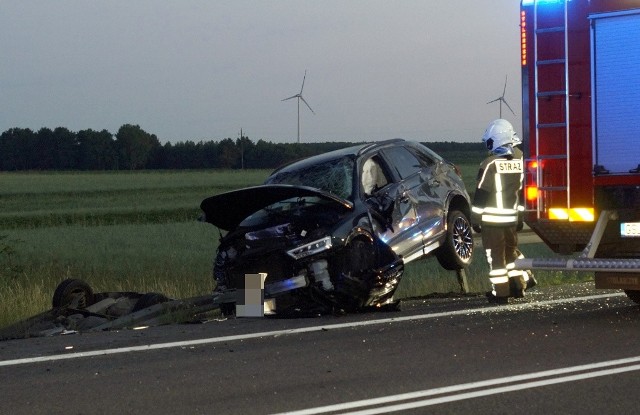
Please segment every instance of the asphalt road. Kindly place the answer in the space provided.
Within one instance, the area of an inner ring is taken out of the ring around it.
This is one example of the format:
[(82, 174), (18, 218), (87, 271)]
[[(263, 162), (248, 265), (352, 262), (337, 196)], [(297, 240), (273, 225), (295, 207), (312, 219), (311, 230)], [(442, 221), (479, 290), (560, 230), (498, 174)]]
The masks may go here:
[(520, 412), (530, 414), (569, 413), (594, 414), (637, 413), (637, 392), (640, 387), (640, 308), (618, 292), (593, 290), (590, 283), (533, 290), (527, 298), (506, 306), (490, 306), (483, 297), (457, 297), (404, 301), (400, 312), (290, 319), (260, 318), (217, 320), (205, 323), (0, 342), (0, 414), (184, 413), (231, 414), (316, 413), (455, 413), (496, 414)]

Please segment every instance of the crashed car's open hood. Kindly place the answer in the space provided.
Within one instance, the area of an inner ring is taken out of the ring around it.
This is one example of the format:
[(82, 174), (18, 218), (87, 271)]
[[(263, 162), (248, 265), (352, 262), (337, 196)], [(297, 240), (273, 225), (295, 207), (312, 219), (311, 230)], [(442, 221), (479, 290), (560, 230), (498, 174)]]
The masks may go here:
[(261, 185), (237, 190), (213, 196), (203, 200), (200, 206), (204, 213), (206, 221), (224, 230), (233, 230), (248, 216), (274, 203), (295, 197), (315, 196), (333, 202), (345, 209), (353, 209), (352, 203), (333, 194), (311, 187), (287, 185)]

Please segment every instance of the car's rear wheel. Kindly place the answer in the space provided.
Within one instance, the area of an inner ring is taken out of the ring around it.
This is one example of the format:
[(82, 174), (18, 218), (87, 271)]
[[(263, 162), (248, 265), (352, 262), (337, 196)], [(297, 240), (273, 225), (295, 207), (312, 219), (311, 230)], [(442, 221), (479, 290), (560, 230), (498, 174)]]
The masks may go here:
[(473, 244), (472, 228), (469, 218), (461, 211), (454, 210), (449, 213), (447, 220), (447, 230), (445, 239), (442, 246), (438, 248), (435, 252), (437, 258), (442, 267), (448, 270), (457, 270), (462, 269), (468, 266), (472, 260)]

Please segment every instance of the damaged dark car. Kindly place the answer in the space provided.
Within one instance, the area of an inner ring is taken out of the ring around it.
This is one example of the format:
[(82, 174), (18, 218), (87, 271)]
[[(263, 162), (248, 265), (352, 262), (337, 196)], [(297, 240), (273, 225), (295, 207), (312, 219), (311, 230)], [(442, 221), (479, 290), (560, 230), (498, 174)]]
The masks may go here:
[[(422, 144), (396, 139), (384, 142), (354, 146), (301, 160), (275, 170), (262, 185), (224, 193), (203, 200), (201, 204), (205, 220), (222, 230), (213, 270), (218, 291), (243, 288), (246, 274), (265, 273), (264, 297), (275, 302), (275, 313), (287, 313), (296, 310), (312, 310), (316, 312), (355, 311), (370, 307), (395, 307), (394, 294), (402, 277), (405, 265), (412, 261), (433, 255), (446, 270), (459, 270), (468, 266), (472, 258), (473, 242), (470, 221), (470, 201), (457, 168)], [(222, 307), (225, 314), (232, 314), (233, 308)]]

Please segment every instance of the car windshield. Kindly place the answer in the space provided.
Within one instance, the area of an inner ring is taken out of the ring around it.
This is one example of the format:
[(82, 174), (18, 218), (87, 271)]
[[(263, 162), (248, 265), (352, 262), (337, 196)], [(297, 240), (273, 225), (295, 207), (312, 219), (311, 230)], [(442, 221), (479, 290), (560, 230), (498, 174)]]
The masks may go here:
[(268, 178), (266, 184), (284, 184), (313, 187), (332, 193), (346, 200), (351, 200), (353, 185), (354, 159), (347, 157), (334, 159), (311, 165), (307, 165), (298, 169), (285, 169)]

